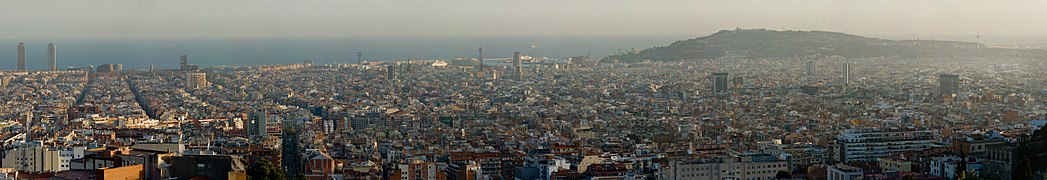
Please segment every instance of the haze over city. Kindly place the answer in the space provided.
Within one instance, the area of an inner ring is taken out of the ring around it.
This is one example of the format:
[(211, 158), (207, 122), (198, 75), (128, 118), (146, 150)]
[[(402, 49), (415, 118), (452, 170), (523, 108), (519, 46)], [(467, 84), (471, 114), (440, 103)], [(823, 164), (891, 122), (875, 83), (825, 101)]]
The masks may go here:
[(0, 179), (125, 179), (168, 180), (194, 179), (391, 180), (702, 180), (706, 179), (807, 180), (890, 180), (1047, 179), (1047, 69), (1047, 5), (1047, 1), (900, 1), (759, 0), (749, 1), (677, 0), (651, 1), (601, 0), (307, 1), (247, 0), (213, 1), (106, 0), (102, 1), (0, 1), (0, 62)]
[(216, 1), (197, 0), (173, 1), (108, 0), (104, 1), (70, 1), (59, 3), (43, 1), (15, 1), (6, 3), (0, 23), (10, 28), (0, 30), (8, 38), (197, 38), (220, 37), (393, 37), (566, 36), (653, 35), (684, 35), (696, 37), (735, 27), (801, 30), (821, 30), (845, 32), (862, 35), (896, 35), (907, 38), (919, 38), (926, 35), (962, 35), (967, 40), (977, 34), (1009, 36), (1047, 36), (1047, 24), (1033, 22), (1047, 17), (1047, 12), (1041, 11), (1047, 2), (1032, 0), (1021, 0), (1005, 3), (971, 0), (950, 1), (944, 0), (916, 1), (891, 0), (885, 1), (841, 1), (819, 0), (779, 1), (760, 0), (746, 1), (669, 0), (654, 2), (619, 0), (570, 0), (495, 1), (479, 0), (435, 1), (417, 0), (395, 1), (345, 1), (327, 0), (302, 2), (273, 0), (253, 1), (246, 0)]

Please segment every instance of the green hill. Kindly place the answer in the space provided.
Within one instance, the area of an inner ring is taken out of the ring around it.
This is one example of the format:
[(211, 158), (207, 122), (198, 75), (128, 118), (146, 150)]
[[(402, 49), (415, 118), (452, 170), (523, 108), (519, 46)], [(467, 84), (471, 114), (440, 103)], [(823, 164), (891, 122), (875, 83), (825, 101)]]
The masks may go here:
[(650, 48), (639, 52), (607, 57), (601, 61), (618, 60), (622, 62), (634, 62), (646, 60), (659, 61), (672, 61), (690, 59), (711, 59), (725, 57), (752, 58), (795, 57), (804, 56), (828, 56), (837, 55), (849, 58), (872, 57), (905, 58), (936, 57), (1028, 57), (1043, 58), (1047, 57), (1047, 50), (1029, 50), (990, 48), (978, 43), (951, 41), (919, 40), (890, 40), (865, 37), (835, 32), (817, 31), (779, 31), (759, 29), (722, 30), (709, 36), (675, 42), (667, 46)]

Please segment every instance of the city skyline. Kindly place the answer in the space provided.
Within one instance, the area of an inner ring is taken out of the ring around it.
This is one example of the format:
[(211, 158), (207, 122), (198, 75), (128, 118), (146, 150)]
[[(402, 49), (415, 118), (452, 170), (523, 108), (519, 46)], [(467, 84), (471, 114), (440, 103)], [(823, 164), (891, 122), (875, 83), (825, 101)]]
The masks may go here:
[[(41, 63), (45, 64), (42, 69), (33, 69), (31, 65), (39, 62), (34, 62), (27, 53), (27, 43), (23, 41), (19, 41), (16, 51), (17, 57), (12, 59), (16, 59), (17, 66), (12, 68), (12, 70), (29, 71), (37, 70), (46, 71), (53, 71), (60, 70), (58, 62), (58, 53), (56, 45), (52, 42), (48, 42), (46, 46), (45, 54), (44, 54), (39, 57), (44, 57), (47, 59), (43, 59)], [(1, 69), (7, 69), (5, 68), (0, 68)]]
[(0, 44), (10, 45), (0, 52), (0, 156), (0, 179), (54, 179), (407, 180), (704, 180), (708, 179), (805, 180), (965, 180), (972, 179), (1005, 180), (1047, 179), (1047, 25), (1034, 20), (1047, 18), (1047, 1), (846, 1), (812, 0), (695, 1), (559, 0), (498, 1), (477, 0), (435, 1), (322, 0), (302, 2), (267, 0), (206, 1), (202, 0), (156, 1), (109, 0), (52, 2), (18, 1), (0, 3), (9, 9), (0, 12)]

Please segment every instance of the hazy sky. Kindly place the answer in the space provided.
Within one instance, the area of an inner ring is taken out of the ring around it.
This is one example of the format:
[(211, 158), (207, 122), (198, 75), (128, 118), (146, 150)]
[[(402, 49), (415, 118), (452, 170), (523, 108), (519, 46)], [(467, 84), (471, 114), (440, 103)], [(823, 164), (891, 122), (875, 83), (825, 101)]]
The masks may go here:
[(128, 38), (291, 37), (490, 36), (603, 35), (676, 35), (703, 36), (721, 29), (754, 28), (837, 31), (865, 35), (967, 35), (982, 34), (1047, 36), (1047, 0), (1019, 0), (997, 1), (975, 0), (729, 0), (716, 1), (696, 0), (329, 0), (302, 1), (282, 0), (75, 0), (65, 1), (11, 0), (2, 2), (0, 9), (0, 36), (11, 38), (98, 38), (121, 37)]

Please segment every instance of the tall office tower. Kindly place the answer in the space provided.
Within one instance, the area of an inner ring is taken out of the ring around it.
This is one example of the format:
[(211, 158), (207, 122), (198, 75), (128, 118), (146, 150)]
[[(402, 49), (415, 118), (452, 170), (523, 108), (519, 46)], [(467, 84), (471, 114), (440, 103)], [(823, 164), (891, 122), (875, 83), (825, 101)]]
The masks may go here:
[(262, 137), (267, 135), (267, 120), (268, 116), (266, 111), (260, 111), (256, 110), (249, 115), (248, 120), (249, 124), (248, 129), (248, 133), (249, 137), (253, 138), (258, 137)]
[(18, 64), (18, 70), (26, 70), (26, 66), (25, 68), (26, 62), (26, 55), (24, 42), (19, 42), (18, 47), (17, 57), (18, 59), (17, 66)]
[(396, 79), (396, 72), (395, 68), (396, 66), (391, 65), (387, 65), (386, 67), (387, 73), (386, 78), (389, 79)]
[(362, 52), (358, 52), (357, 55), (358, 59), (357, 57), (357, 63), (358, 65), (362, 65), (362, 57), (363, 53)]
[(943, 95), (955, 96), (955, 95), (959, 93), (959, 77), (958, 75), (950, 74), (941, 74), (939, 77), (939, 92)]
[(53, 43), (49, 43), (47, 47), (48, 47), (48, 54), (49, 70), (53, 71), (58, 70), (57, 66), (56, 55), (56, 47)]
[(815, 61), (808, 61), (806, 65), (807, 75), (811, 76), (815, 75), (816, 71)]
[(483, 72), (484, 68), (483, 49), (481, 48), (480, 47), (478, 51), (479, 61), (479, 67), (478, 71)]
[(843, 73), (843, 81), (842, 85), (844, 86), (848, 86), (851, 81), (850, 82), (851, 76), (851, 67), (850, 63), (846, 62), (844, 62)]
[(516, 67), (517, 71), (517, 80), (523, 80), (523, 71), (521, 53), (519, 52), (514, 52), (513, 59), (513, 61)]
[(184, 55), (184, 54), (180, 56), (180, 69), (183, 70), (188, 70), (189, 67), (187, 55)]
[(904, 152), (916, 152), (934, 148), (934, 133), (929, 130), (913, 128), (903, 128), (899, 129), (891, 128), (889, 129), (848, 129), (844, 131), (836, 137), (837, 143), (834, 158), (840, 162), (863, 161), (874, 161), (878, 158)]
[(712, 87), (713, 93), (726, 93), (728, 89), (728, 73), (713, 73), (712, 76)]
[(185, 87), (188, 89), (197, 89), (206, 88), (207, 86), (206, 73), (202, 72), (191, 72), (186, 74)]

